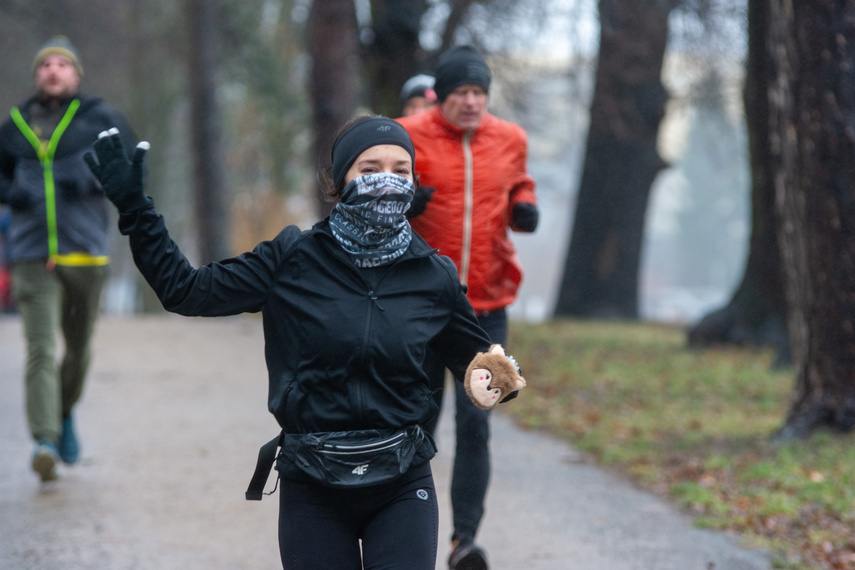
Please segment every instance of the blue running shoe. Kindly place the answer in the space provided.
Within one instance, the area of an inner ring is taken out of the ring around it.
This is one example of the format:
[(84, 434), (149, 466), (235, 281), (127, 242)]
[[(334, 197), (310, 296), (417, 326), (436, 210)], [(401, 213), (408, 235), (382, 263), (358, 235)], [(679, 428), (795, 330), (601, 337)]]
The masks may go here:
[(74, 428), (72, 417), (70, 414), (63, 419), (61, 436), (59, 442), (58, 451), (59, 455), (63, 462), (70, 465), (76, 463), (79, 457), (80, 450), (78, 440)]
[(50, 441), (46, 439), (39, 439), (36, 445), (32, 458), (32, 469), (39, 474), (42, 482), (49, 482), (57, 479), (56, 464), (59, 458), (55, 445)]

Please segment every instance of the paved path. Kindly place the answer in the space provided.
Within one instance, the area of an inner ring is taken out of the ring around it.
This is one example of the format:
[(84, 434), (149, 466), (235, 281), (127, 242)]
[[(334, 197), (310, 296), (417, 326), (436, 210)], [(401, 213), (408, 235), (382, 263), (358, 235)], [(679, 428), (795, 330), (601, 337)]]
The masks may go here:
[[(279, 568), (276, 538), (277, 495), (249, 503), (242, 497), (254, 466), (258, 446), (278, 433), (277, 425), (266, 411), (266, 379), (260, 318), (193, 319), (174, 317), (102, 318), (98, 325), (94, 366), (76, 418), (83, 446), (81, 463), (62, 470), (60, 481), (42, 486), (28, 468), (31, 443), (25, 429), (21, 375), (23, 347), (18, 318), (0, 317), (0, 569), (29, 570), (218, 570)], [(499, 412), (493, 419), (494, 475), (480, 537), (495, 570), (767, 570), (771, 563), (763, 553), (742, 549), (724, 535), (693, 528), (689, 520), (658, 499), (585, 462), (566, 444), (516, 428)], [(448, 478), (453, 414), (443, 414), (438, 441), (440, 453), (433, 463), (440, 495), (441, 537), (437, 568), (444, 569), (449, 531)]]

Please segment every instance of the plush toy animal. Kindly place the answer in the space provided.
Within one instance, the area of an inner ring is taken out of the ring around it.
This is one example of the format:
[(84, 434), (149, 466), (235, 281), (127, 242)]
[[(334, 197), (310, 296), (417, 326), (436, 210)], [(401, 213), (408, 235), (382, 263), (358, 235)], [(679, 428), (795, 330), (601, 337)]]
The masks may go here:
[(467, 394), (476, 406), (482, 409), (489, 409), (526, 385), (525, 379), (522, 377), (516, 361), (506, 355), (501, 345), (495, 344), (490, 347), (489, 352), (477, 354), (468, 367), (464, 379), (464, 385)]

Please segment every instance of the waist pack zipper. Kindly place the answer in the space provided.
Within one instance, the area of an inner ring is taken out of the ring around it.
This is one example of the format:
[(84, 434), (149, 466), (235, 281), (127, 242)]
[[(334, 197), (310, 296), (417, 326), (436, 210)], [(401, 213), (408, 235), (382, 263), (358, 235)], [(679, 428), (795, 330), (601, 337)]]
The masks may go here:
[(319, 443), (317, 450), (321, 453), (330, 454), (345, 454), (362, 453), (372, 451), (380, 451), (394, 447), (402, 441), (407, 435), (402, 432), (384, 440), (367, 444), (339, 444)]

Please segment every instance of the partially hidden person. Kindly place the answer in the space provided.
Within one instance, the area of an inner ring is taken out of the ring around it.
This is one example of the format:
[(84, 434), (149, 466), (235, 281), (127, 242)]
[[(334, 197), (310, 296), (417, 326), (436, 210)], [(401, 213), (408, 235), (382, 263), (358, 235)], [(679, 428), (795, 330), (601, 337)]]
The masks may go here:
[(426, 74), (418, 74), (407, 80), (402, 87), (400, 95), (401, 107), (401, 116), (411, 116), (428, 110), (435, 105), (437, 98), (434, 88), (435, 78)]
[[(534, 181), (527, 171), (527, 135), (521, 127), (492, 115), (487, 109), (492, 73), (480, 53), (471, 46), (458, 46), (443, 52), (437, 60), (434, 88), (438, 103), (426, 112), (398, 119), (411, 136), (419, 159), (415, 170), (421, 181), (410, 217), (412, 227), (428, 244), (453, 260), (481, 325), (495, 343), (506, 344), (508, 325), (507, 307), (516, 300), (524, 273), (508, 231), (535, 232), (539, 218)], [(453, 520), (452, 549), (448, 562), (451, 570), (487, 570), (487, 553), (474, 541), (484, 514), (484, 504), (491, 473), (489, 445), (489, 411), (476, 407), (466, 395), (459, 382), (455, 382), (456, 420), (456, 446), (451, 486)], [(425, 364), (439, 404), (442, 400), (445, 370), (441, 360), (429, 354)], [(437, 418), (428, 428), (435, 429)]]

